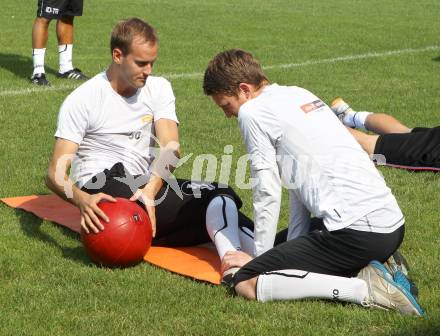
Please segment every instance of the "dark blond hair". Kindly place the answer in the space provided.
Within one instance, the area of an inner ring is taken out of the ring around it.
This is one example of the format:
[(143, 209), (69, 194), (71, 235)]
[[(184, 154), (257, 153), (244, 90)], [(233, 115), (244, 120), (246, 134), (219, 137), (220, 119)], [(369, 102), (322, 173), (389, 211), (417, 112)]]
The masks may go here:
[(150, 43), (154, 45), (158, 42), (158, 38), (155, 29), (150, 25), (146, 22), (138, 18), (131, 18), (126, 20), (120, 21), (113, 29), (111, 36), (110, 44), (111, 52), (116, 48), (120, 49), (125, 56), (131, 51), (131, 45), (133, 41), (136, 37), (140, 37), (146, 42)]
[(239, 84), (242, 83), (253, 84), (258, 90), (264, 82), (269, 82), (258, 61), (253, 57), (251, 53), (238, 49), (230, 49), (218, 54), (210, 61), (204, 74), (203, 87), (204, 93), (207, 95), (211, 95), (219, 93), (228, 95), (229, 96), (237, 96), (239, 91)]

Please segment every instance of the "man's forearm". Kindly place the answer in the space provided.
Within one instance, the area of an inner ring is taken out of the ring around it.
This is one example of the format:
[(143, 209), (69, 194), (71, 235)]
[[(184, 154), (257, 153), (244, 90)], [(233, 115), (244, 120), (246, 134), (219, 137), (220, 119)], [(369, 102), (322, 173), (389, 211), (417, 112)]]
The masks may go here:
[(289, 206), (290, 210), (288, 230), (287, 240), (295, 239), (300, 236), (309, 232), (310, 228), (310, 213), (306, 207), (302, 203), (292, 189), (289, 192)]
[(254, 222), (255, 226), (254, 230), (255, 250), (255, 256), (261, 255), (263, 253), (273, 247), (279, 216), (281, 197), (281, 184), (278, 173), (274, 170), (266, 169), (255, 172), (255, 176), (258, 180), (258, 184), (254, 187), (253, 192)]
[[(178, 163), (180, 158), (179, 143), (175, 142), (176, 141), (171, 141), (161, 148), (158, 156), (152, 164), (152, 170), (151, 168), (152, 177), (158, 177), (162, 180), (166, 180), (171, 175)], [(159, 183), (155, 182), (153, 179), (153, 183)], [(162, 185), (160, 185), (158, 191)]]
[(63, 184), (58, 183), (53, 173), (49, 172), (45, 179), (46, 185), (49, 189), (63, 199), (76, 206), (78, 206), (78, 202), (81, 196), (84, 192), (76, 186), (70, 178), (66, 175), (64, 175)]
[(162, 188), (163, 184), (163, 179), (159, 176), (154, 173), (152, 173), (149, 180), (148, 185), (154, 195), (155, 197), (161, 188)]

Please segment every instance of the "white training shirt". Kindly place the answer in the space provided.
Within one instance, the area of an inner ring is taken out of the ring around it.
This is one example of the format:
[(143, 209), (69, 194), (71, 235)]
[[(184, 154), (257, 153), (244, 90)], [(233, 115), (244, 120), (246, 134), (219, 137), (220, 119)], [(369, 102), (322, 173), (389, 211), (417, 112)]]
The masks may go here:
[(137, 90), (136, 94), (128, 98), (123, 97), (113, 90), (105, 72), (102, 72), (83, 84), (71, 93), (65, 100), (60, 109), (57, 128), (55, 136), (72, 141), (80, 145), (72, 163), (71, 178), (80, 188), (91, 178), (98, 173), (110, 168), (117, 162), (122, 162), (127, 170), (133, 175), (147, 174), (150, 165), (154, 159), (155, 146), (154, 135), (154, 122), (163, 118), (178, 122), (175, 110), (175, 99), (171, 85), (167, 80), (161, 77), (149, 76), (144, 87)]
[[(258, 182), (253, 188), (253, 198), (255, 229), (255, 255), (260, 255), (273, 246), (280, 209), (281, 195), (281, 184), (289, 189), (289, 198), (290, 208), (288, 240), (308, 232), (311, 214), (322, 219), (329, 231), (345, 228), (357, 223), (353, 229), (375, 232), (392, 232), (403, 223), (403, 216), (392, 193), (368, 156), (327, 105), (310, 92), (302, 88), (282, 86), (273, 84), (265, 87), (257, 97), (243, 104), (239, 110), (238, 119), (241, 132), (251, 158), (251, 175)], [(373, 212), (372, 221), (363, 217)], [(376, 212), (384, 208), (390, 211)]]

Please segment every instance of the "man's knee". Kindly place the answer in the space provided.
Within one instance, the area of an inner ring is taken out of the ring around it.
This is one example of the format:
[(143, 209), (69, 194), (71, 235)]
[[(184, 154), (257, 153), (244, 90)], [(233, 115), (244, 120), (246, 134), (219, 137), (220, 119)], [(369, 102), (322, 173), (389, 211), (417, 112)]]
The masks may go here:
[(71, 25), (72, 25), (74, 20), (74, 16), (64, 16), (57, 20), (60, 22), (64, 24)]
[(256, 288), (258, 276), (250, 279), (242, 281), (235, 285), (235, 292), (239, 295), (247, 299), (251, 300), (255, 300), (257, 299), (256, 294)]
[(49, 18), (41, 17), (37, 17), (34, 22), (34, 25), (41, 26), (49, 26), (49, 25), (51, 21), (51, 19)]

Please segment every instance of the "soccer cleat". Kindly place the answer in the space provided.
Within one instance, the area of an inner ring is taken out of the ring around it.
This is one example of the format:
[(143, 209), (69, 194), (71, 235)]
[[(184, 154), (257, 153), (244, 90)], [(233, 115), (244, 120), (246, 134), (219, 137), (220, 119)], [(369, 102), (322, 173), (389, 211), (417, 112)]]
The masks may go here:
[(49, 86), (50, 84), (50, 83), (46, 78), (45, 73), (39, 73), (32, 75), (32, 77), (30, 79), (31, 83), (34, 84), (44, 86)]
[(63, 78), (75, 80), (85, 80), (89, 79), (89, 77), (83, 74), (81, 70), (77, 68), (75, 68), (73, 69), (63, 73), (58, 73), (58, 75), (56, 75), (60, 78)]
[(383, 264), (387, 269), (393, 276), (394, 281), (400, 284), (408, 290), (410, 291), (413, 296), (418, 297), (418, 289), (414, 282), (410, 279), (408, 275), (409, 267), (407, 262), (403, 255), (399, 251), (395, 251), (391, 257)]
[(383, 264), (377, 261), (372, 261), (360, 271), (357, 277), (367, 282), (369, 295), (362, 304), (364, 307), (376, 307), (386, 309), (391, 309), (399, 311), (404, 314), (411, 315), (424, 316), (424, 312), (414, 296), (403, 286), (394, 280), (392, 275)]
[(232, 267), (224, 272), (222, 277), (221, 284), (229, 288), (232, 288), (233, 286), (233, 278), (235, 274), (240, 268), (238, 267)]
[(331, 104), (331, 108), (332, 110), (342, 123), (343, 123), (344, 118), (348, 112), (353, 111), (349, 105), (341, 98), (336, 98)]

